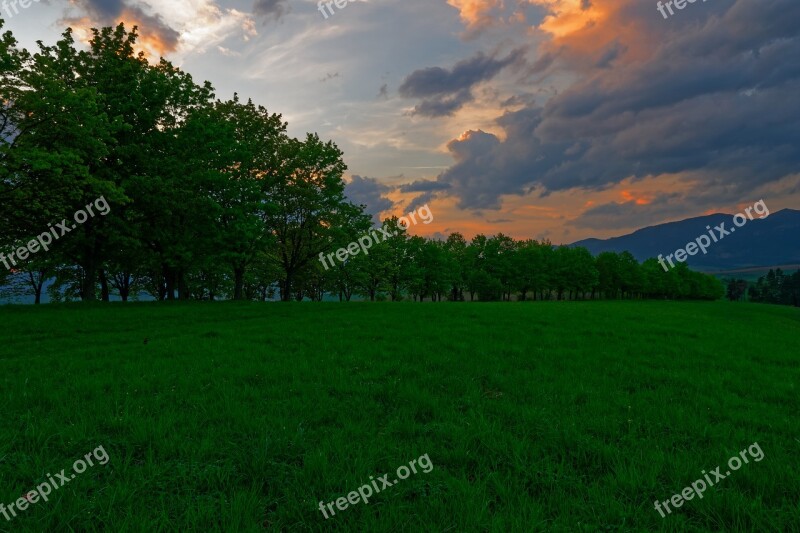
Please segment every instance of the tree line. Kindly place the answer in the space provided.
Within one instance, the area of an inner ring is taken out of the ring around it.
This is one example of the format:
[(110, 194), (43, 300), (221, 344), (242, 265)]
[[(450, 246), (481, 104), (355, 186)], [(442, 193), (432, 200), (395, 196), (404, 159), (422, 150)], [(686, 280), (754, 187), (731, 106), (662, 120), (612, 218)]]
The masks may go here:
[[(358, 255), (327, 271), (320, 270), (308, 280), (307, 295), (319, 300), (326, 292), (342, 300), (350, 300), (353, 295), (360, 295), (371, 300), (382, 299), (400, 300), (405, 297), (415, 300), (486, 301), (608, 299), (720, 299), (724, 294), (724, 286), (714, 277), (690, 270), (683, 262), (666, 273), (654, 257), (641, 264), (628, 252), (619, 253), (605, 252), (595, 257), (584, 247), (555, 246), (548, 241), (517, 240), (502, 234), (491, 236), (480, 234), (468, 241), (459, 233), (450, 234), (446, 240), (432, 240), (400, 232), (373, 247), (368, 255)], [(388, 231), (396, 226), (397, 218), (384, 220), (384, 228)]]
[(12, 272), (0, 269), (0, 285), (32, 293), (38, 304), (45, 288), (52, 300), (110, 301), (112, 295), (126, 301), (144, 292), (159, 300), (189, 299), (282, 300), (362, 297), (368, 299), (473, 300), (629, 298), (720, 298), (725, 290), (714, 278), (688, 270), (683, 264), (666, 273), (654, 258), (640, 265), (630, 253), (604, 253), (595, 258), (584, 248), (557, 247), (548, 242), (479, 235), (468, 241), (456, 232), (443, 241), (412, 236), (393, 219), (384, 220), (393, 235), (364, 254), (325, 270), (316, 258), (349, 244), (372, 229), (371, 216), (345, 197), (343, 154), (335, 144), (311, 133), (300, 139), (290, 137), (282, 117), (251, 101), (217, 99), (209, 82), (199, 83), (164, 59), (152, 65), (136, 48), (137, 32), (120, 26), (95, 30), (86, 50), (77, 48), (70, 29), (52, 47), (39, 42), (36, 54), (20, 48), (10, 31), (1, 36), (0, 53), (0, 252), (25, 242), (102, 196), (112, 208), (106, 216), (91, 218), (45, 252), (36, 255)]
[(726, 295), (729, 300), (736, 301), (747, 299), (752, 302), (785, 305), (792, 305), (800, 308), (800, 270), (791, 275), (779, 268), (774, 270), (770, 269), (766, 275), (759, 277), (755, 283), (749, 284), (746, 280), (738, 279), (727, 279)]

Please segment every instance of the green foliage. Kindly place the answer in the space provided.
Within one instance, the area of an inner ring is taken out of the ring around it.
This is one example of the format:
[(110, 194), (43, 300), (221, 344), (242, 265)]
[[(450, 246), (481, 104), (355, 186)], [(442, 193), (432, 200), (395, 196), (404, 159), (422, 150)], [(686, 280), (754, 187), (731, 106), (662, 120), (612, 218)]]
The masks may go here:
[(0, 85), (3, 101), (0, 146), (0, 250), (73, 214), (103, 195), (112, 206), (109, 216), (91, 218), (52, 248), (47, 256), (59, 273), (53, 298), (71, 297), (77, 283), (80, 300), (108, 299), (113, 289), (125, 300), (145, 288), (158, 299), (221, 298), (263, 298), (280, 281), (283, 300), (302, 295), (306, 288), (315, 296), (313, 259), (330, 245), (369, 227), (362, 209), (345, 201), (343, 175), (345, 168), (339, 148), (310, 134), (303, 140), (289, 138), (282, 118), (251, 102), (215, 100), (210, 84), (197, 85), (190, 76), (163, 59), (154, 65), (135, 52), (137, 33), (120, 26), (94, 30), (88, 51), (78, 51), (69, 29), (53, 47), (41, 43), (35, 56), (18, 49), (10, 32), (0, 42)]
[(770, 269), (767, 275), (760, 277), (754, 286), (750, 287), (749, 295), (751, 301), (755, 302), (787, 305), (800, 306), (800, 270), (794, 273), (793, 275), (785, 273), (780, 269), (774, 270)]

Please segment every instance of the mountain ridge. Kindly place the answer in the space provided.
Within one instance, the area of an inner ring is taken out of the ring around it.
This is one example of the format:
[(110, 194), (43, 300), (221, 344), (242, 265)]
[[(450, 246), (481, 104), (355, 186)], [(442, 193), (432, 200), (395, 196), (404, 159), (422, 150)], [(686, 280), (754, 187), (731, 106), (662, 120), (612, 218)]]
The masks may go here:
[(590, 238), (571, 243), (570, 247), (585, 247), (594, 255), (607, 251), (620, 253), (628, 250), (640, 262), (652, 257), (656, 258), (660, 255), (666, 257), (703, 235), (709, 236), (709, 226), (715, 237), (719, 235), (715, 228), (724, 222), (724, 229), (732, 232), (709, 246), (705, 255), (700, 252), (688, 258), (687, 262), (692, 269), (704, 271), (727, 270), (766, 267), (777, 265), (800, 264), (800, 210), (787, 208), (760, 218), (754, 214), (754, 219), (739, 227), (734, 226), (732, 214), (719, 213), (643, 227), (629, 234), (605, 239)]

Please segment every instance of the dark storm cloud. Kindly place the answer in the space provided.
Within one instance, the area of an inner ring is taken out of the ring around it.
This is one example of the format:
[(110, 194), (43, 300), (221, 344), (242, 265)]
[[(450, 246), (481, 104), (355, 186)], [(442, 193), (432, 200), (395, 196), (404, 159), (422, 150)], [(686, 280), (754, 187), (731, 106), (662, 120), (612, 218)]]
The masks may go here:
[(406, 193), (439, 191), (448, 189), (450, 186), (447, 184), (431, 180), (416, 180), (416, 181), (403, 185), (399, 187), (400, 192)]
[(414, 114), (432, 117), (447, 116), (451, 115), (473, 100), (472, 88), (481, 83), (492, 79), (508, 66), (524, 64), (524, 49), (516, 49), (504, 58), (499, 59), (494, 55), (490, 56), (480, 53), (473, 57), (459, 62), (450, 70), (439, 67), (432, 67), (415, 71), (404, 80), (399, 89), (399, 95), (408, 98), (420, 98), (424, 100), (415, 107)]
[(599, 68), (609, 68), (616, 59), (625, 54), (628, 49), (626, 46), (615, 40), (611, 45), (607, 46), (596, 65)]
[(536, 99), (535, 95), (529, 94), (519, 94), (510, 97), (502, 101), (500, 104), (503, 107), (512, 107), (516, 106), (525, 105), (531, 106), (535, 104)]
[(371, 214), (374, 222), (380, 223), (379, 213), (392, 209), (394, 206), (394, 202), (384, 196), (392, 190), (392, 187), (379, 183), (376, 179), (354, 175), (351, 182), (347, 184), (345, 192), (350, 201), (358, 205), (365, 205), (367, 208), (367, 212)]
[(123, 0), (82, 0), (79, 4), (82, 4), (98, 16), (104, 18), (114, 18), (121, 14), (123, 9), (125, 6)]
[(520, 60), (523, 54), (522, 50), (515, 50), (505, 58), (501, 59), (481, 53), (472, 58), (458, 62), (450, 71), (439, 67), (433, 67), (415, 71), (406, 78), (400, 87), (399, 91), (402, 96), (411, 98), (437, 96), (460, 92), (465, 89), (469, 89), (481, 82), (490, 80), (504, 68)]
[(415, 198), (406, 206), (405, 211), (408, 212), (413, 212), (419, 208), (424, 206), (432, 201), (436, 196), (436, 192), (427, 192)]
[(257, 16), (267, 19), (279, 20), (290, 11), (288, 0), (256, 0), (253, 9), (253, 13)]
[(432, 118), (446, 116), (451, 116), (465, 105), (475, 99), (469, 90), (463, 90), (451, 96), (435, 98), (424, 100), (414, 108), (413, 115), (420, 115)]
[[(800, 171), (800, 150), (795, 149), (800, 132), (800, 38), (800, 2), (793, 0), (767, 0), (760, 2), (740, 1), (700, 24), (673, 26), (661, 36), (663, 43), (647, 61), (616, 62), (627, 46), (620, 42), (578, 81), (540, 107), (530, 106), (497, 119), (506, 139), (476, 131), (448, 144), (456, 163), (437, 179), (451, 186), (449, 193), (458, 196), (460, 208), (499, 208), (501, 194), (527, 194), (533, 187), (544, 193), (573, 188), (602, 189), (630, 177), (638, 178), (669, 173), (693, 175), (698, 193), (716, 192), (743, 197), (754, 188)], [(436, 86), (430, 83), (418, 83), (420, 87)]]
[(554, 64), (557, 59), (557, 54), (550, 52), (546, 52), (538, 58), (529, 68), (527, 74), (530, 75), (540, 74), (544, 72)]

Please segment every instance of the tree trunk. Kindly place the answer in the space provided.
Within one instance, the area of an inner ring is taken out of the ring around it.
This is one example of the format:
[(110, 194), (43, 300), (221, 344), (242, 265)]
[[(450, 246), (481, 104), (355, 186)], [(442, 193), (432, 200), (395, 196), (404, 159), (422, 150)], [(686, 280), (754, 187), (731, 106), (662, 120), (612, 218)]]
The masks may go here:
[(109, 286), (107, 277), (105, 269), (99, 269), (99, 278), (101, 286), (101, 298), (103, 302), (109, 302), (110, 300)]
[(82, 281), (81, 294), (81, 301), (90, 302), (96, 301), (95, 285), (95, 281), (97, 278), (97, 269), (92, 258), (87, 261), (85, 265), (82, 264), (84, 276)]
[(234, 295), (233, 299), (238, 301), (244, 299), (243, 292), (244, 281), (245, 269), (242, 265), (234, 266)]
[(158, 300), (163, 302), (166, 298), (166, 283), (165, 278), (162, 271), (161, 273), (155, 272), (153, 275), (155, 280), (157, 280)]
[(292, 275), (287, 273), (286, 279), (282, 280), (281, 295), (281, 300), (285, 302), (290, 302), (292, 297), (291, 292), (293, 282)]
[(175, 278), (174, 273), (172, 269), (166, 265), (162, 265), (163, 276), (164, 280), (165, 292), (165, 299), (169, 301), (175, 301)]
[(179, 299), (183, 301), (187, 301), (191, 299), (191, 292), (186, 281), (185, 271), (182, 269), (176, 273), (178, 294)]
[(43, 271), (38, 271), (39, 280), (37, 283), (36, 278), (33, 273), (29, 271), (28, 273), (31, 284), (34, 290), (35, 300), (34, 304), (38, 305), (41, 303), (41, 299), (42, 289), (46, 273)]

